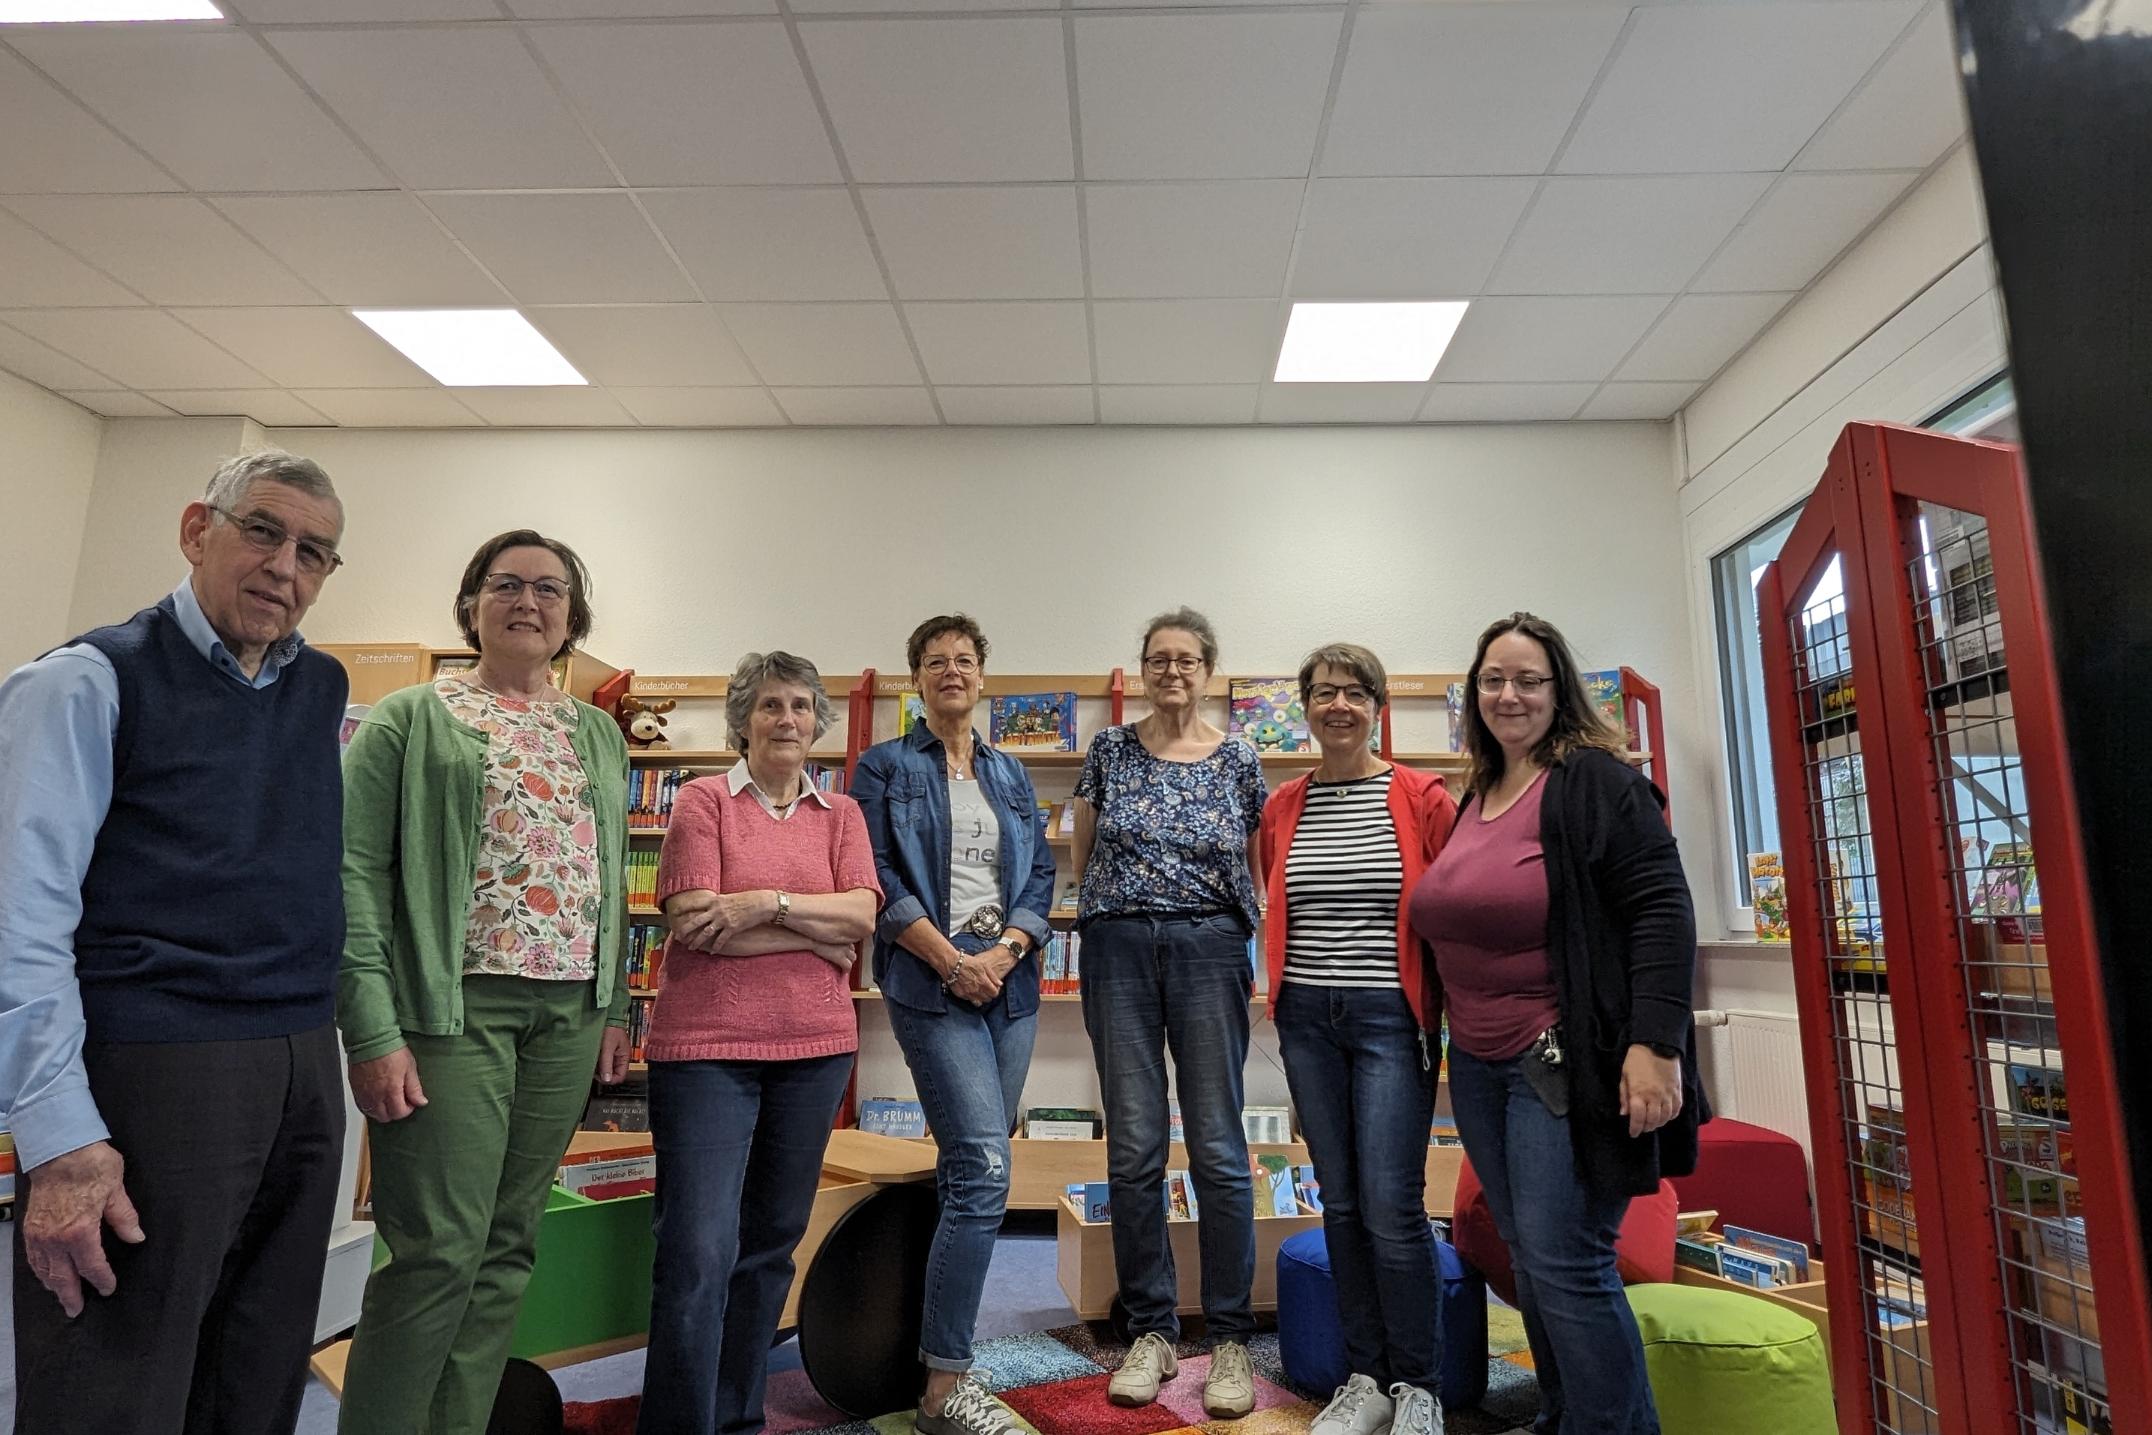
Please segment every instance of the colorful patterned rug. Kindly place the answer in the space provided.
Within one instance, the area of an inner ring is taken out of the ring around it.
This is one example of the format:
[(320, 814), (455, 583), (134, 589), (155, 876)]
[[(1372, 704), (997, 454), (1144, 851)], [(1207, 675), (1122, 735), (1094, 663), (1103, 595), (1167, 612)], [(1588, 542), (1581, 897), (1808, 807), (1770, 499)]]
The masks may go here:
[[(1184, 1343), (1178, 1373), (1151, 1407), (1128, 1409), (1111, 1405), (1104, 1390), (1111, 1371), (1119, 1362), (1124, 1347), (1100, 1344), (1093, 1327), (1083, 1324), (982, 1342), (976, 1353), (978, 1366), (1021, 1429), (1036, 1435), (1304, 1435), (1331, 1393), (1295, 1390), (1283, 1377), (1275, 1332), (1259, 1334), (1249, 1345), (1258, 1380), (1255, 1412), (1239, 1421), (1214, 1421), (1202, 1410), (1201, 1393), (1209, 1356)], [(1489, 1386), (1480, 1409), (1445, 1411), (1447, 1435), (1521, 1435), (1537, 1412), (1537, 1389), (1517, 1313), (1491, 1303), (1489, 1313)], [(767, 1435), (910, 1435), (914, 1425), (908, 1409), (867, 1421), (849, 1420), (819, 1400), (802, 1370), (771, 1376), (766, 1395)], [(568, 1404), (566, 1429), (573, 1435), (632, 1435), (637, 1399)]]

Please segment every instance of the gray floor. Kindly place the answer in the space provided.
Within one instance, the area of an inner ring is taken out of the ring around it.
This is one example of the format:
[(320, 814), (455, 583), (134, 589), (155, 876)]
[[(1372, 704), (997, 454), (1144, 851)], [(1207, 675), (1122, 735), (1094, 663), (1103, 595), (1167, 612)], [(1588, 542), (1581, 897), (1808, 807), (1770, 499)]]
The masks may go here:
[[(1047, 1223), (1018, 1216), (997, 1243), (979, 1319), (979, 1339), (1057, 1327), (1077, 1319), (1063, 1297), (1055, 1275), (1055, 1243)], [(633, 1393), (641, 1389), (644, 1356), (638, 1350), (554, 1372), (565, 1399), (588, 1401)], [(14, 1349), (9, 1280), (0, 1279), (0, 1435), (13, 1431)], [(297, 1428), (298, 1435), (334, 1435), (337, 1401), (311, 1378)], [(789, 1341), (773, 1352), (772, 1371), (798, 1367), (797, 1345)], [(15, 1240), (16, 1225), (5, 1224), (8, 1242)]]

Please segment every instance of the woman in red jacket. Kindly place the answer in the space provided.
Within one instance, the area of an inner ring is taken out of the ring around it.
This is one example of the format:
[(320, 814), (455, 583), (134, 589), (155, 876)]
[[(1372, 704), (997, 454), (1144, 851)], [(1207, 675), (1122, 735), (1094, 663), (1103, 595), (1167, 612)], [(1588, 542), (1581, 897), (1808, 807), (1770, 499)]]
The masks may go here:
[(1332, 644), (1311, 652), (1298, 671), (1301, 701), (1323, 757), (1315, 773), (1283, 784), (1265, 807), (1259, 836), (1267, 895), (1265, 938), (1271, 1003), (1292, 1096), (1324, 1196), (1324, 1223), (1352, 1375), (1314, 1425), (1314, 1435), (1439, 1435), (1438, 1344), (1432, 1241), (1424, 1203), (1424, 1172), (1438, 1061), (1428, 1035), (1440, 1018), (1408, 918), (1408, 898), (1448, 836), (1456, 808), (1440, 777), (1389, 764), (1371, 749), (1374, 725), (1387, 700), (1385, 670), (1373, 652), (1353, 644)]

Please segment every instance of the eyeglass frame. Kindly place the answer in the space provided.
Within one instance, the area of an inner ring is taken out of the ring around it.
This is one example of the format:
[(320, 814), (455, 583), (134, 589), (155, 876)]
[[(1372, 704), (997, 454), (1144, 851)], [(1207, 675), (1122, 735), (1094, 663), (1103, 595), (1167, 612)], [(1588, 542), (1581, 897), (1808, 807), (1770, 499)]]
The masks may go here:
[[(568, 603), (574, 596), (573, 584), (568, 580), (546, 576), (535, 579), (527, 579), (512, 573), (488, 573), (479, 582), (480, 595), (510, 602), (518, 601), (527, 587), (540, 605), (550, 607)], [(543, 590), (537, 586), (542, 583), (555, 585), (559, 590), (558, 596), (548, 598)], [(495, 585), (512, 582), (516, 585), (512, 591), (494, 591)]]
[(1555, 681), (1553, 675), (1527, 673), (1512, 675), (1496, 675), (1483, 672), (1476, 675), (1475, 680), (1478, 691), (1484, 696), (1499, 696), (1505, 686), (1513, 687), (1520, 697), (1533, 696), (1543, 687)]
[(984, 665), (976, 656), (969, 654), (959, 654), (952, 658), (937, 654), (932, 657), (923, 659), (920, 664), (920, 672), (937, 677), (944, 675), (952, 669), (964, 676), (974, 676), (983, 671)]
[(1186, 656), (1172, 657), (1160, 655), (1142, 658), (1141, 665), (1144, 671), (1161, 677), (1170, 671), (1185, 677), (1207, 666), (1202, 658)]
[[(326, 566), (308, 575), (314, 577), (325, 578), (344, 565), (345, 559), (334, 547), (322, 545), (318, 541), (298, 535), (274, 519), (258, 514), (243, 515), (205, 500), (202, 505), (240, 531), (242, 538), (257, 551), (266, 554), (280, 552), (287, 543), (293, 545), (296, 559), (305, 571), (305, 555), (308, 550), (319, 551), (326, 556)], [(248, 528), (259, 528), (279, 536), (273, 544), (265, 544), (258, 541), (248, 532)]]
[[(1380, 704), (1380, 695), (1373, 690), (1357, 683), (1343, 685), (1325, 684), (1311, 685), (1307, 692), (1305, 702), (1310, 709), (1326, 706), (1338, 696), (1344, 695), (1349, 706), (1362, 710), (1371, 710)], [(1354, 698), (1352, 694), (1359, 694), (1359, 699)]]

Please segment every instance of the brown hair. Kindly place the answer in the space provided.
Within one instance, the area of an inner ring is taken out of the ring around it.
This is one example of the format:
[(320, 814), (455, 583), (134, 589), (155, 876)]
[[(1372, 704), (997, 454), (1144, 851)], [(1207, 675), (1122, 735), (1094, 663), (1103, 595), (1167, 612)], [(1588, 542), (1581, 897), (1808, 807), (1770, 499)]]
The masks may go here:
[(926, 646), (941, 636), (955, 634), (968, 639), (972, 644), (981, 667), (986, 665), (990, 645), (977, 622), (963, 612), (930, 617), (916, 627), (906, 642), (907, 671), (915, 675), (919, 671)]
[(567, 633), (563, 646), (553, 657), (563, 657), (589, 636), (595, 620), (589, 601), (590, 581), (582, 561), (568, 545), (527, 528), (504, 532), (482, 544), (465, 569), (454, 603), (454, 616), (466, 641), (475, 652), (482, 648), (475, 622), (475, 607), (485, 580), (504, 551), (521, 547), (546, 548), (560, 560), (566, 571), (570, 590)]
[(1307, 707), (1317, 671), (1324, 666), (1339, 668), (1351, 674), (1354, 680), (1374, 694), (1378, 711), (1388, 703), (1386, 670), (1377, 656), (1367, 647), (1348, 643), (1333, 643), (1316, 648), (1305, 657), (1298, 671), (1298, 688), (1303, 708)]
[(1469, 793), (1482, 796), (1502, 777), (1507, 763), (1501, 746), (1488, 728), (1480, 710), (1478, 683), (1488, 648), (1497, 638), (1514, 632), (1538, 642), (1548, 655), (1552, 704), (1551, 726), (1530, 756), (1543, 767), (1564, 760), (1580, 750), (1595, 749), (1619, 755), (1628, 747), (1624, 736), (1607, 725), (1585, 692), (1579, 667), (1564, 637), (1550, 622), (1528, 612), (1518, 611), (1492, 623), (1479, 638), (1466, 679), (1463, 743), (1468, 760), (1465, 784)]
[(1196, 638), (1204, 666), (1208, 670), (1215, 670), (1218, 653), (1218, 644), (1214, 629), (1204, 614), (1186, 606), (1156, 615), (1146, 626), (1139, 652), (1140, 659), (1147, 659), (1149, 644), (1160, 630), (1184, 630)]

